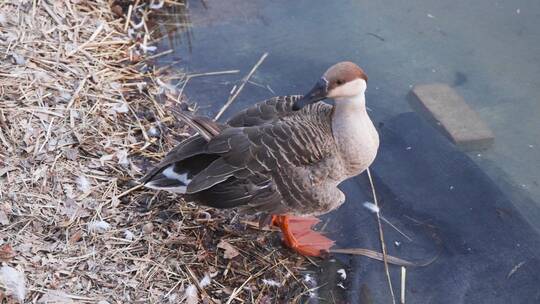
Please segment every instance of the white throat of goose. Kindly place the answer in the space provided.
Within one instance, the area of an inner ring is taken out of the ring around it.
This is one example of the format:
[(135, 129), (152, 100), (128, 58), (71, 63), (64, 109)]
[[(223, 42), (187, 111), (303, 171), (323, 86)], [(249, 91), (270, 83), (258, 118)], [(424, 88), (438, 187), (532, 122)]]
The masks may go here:
[(293, 107), (293, 110), (297, 111), (308, 105), (312, 104), (327, 98), (331, 98), (335, 100), (336, 109), (361, 110), (365, 110), (365, 91), (367, 87), (367, 76), (362, 69), (352, 62), (341, 62), (329, 68), (312, 89), (301, 99), (297, 101)]

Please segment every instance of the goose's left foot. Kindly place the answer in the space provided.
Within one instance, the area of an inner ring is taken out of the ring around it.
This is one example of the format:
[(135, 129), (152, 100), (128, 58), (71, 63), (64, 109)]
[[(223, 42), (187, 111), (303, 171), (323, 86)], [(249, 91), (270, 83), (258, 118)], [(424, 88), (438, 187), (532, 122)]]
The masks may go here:
[(320, 221), (317, 217), (301, 217), (286, 215), (274, 215), (272, 218), (272, 225), (279, 227), (282, 230), (284, 243), (293, 250), (305, 256), (314, 256), (319, 257), (327, 253), (334, 244), (334, 242), (320, 233), (312, 230), (312, 227)]

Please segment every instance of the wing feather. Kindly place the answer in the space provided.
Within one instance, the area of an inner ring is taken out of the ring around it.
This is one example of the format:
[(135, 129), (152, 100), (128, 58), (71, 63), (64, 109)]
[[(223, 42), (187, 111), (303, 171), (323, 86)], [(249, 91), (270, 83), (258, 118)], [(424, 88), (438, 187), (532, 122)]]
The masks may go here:
[(157, 167), (142, 179), (146, 182), (169, 165), (186, 164), (199, 155), (204, 156), (204, 164), (189, 181), (185, 192), (202, 203), (213, 207), (224, 208), (240, 206), (246, 210), (253, 210), (257, 212), (281, 213), (296, 209), (313, 200), (305, 195), (311, 195), (305, 180), (311, 167), (316, 167), (335, 152), (335, 144), (332, 139), (331, 124), (332, 106), (320, 102), (296, 113), (292, 111), (292, 105), (300, 96), (275, 97), (240, 112), (229, 120), (227, 125), (220, 125), (208, 119), (184, 115), (179, 118), (189, 121), (200, 134), (189, 138), (171, 151)]
[(239, 112), (228, 120), (227, 124), (233, 127), (244, 127), (255, 126), (273, 122), (281, 118), (295, 112), (292, 111), (292, 106), (302, 95), (292, 95), (290, 96), (279, 96), (258, 103), (250, 107)]

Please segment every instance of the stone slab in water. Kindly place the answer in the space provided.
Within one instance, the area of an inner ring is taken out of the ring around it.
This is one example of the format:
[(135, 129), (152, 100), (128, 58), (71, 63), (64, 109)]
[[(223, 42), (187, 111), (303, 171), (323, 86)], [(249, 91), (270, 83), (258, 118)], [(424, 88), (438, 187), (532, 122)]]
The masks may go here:
[(453, 88), (445, 84), (436, 83), (434, 84), (424, 84), (414, 86), (409, 95), (409, 102), (414, 109), (424, 116), (431, 122), (436, 124), (451, 141), (464, 150), (478, 150), (487, 148), (493, 143), (494, 137), (493, 133), (480, 117)]

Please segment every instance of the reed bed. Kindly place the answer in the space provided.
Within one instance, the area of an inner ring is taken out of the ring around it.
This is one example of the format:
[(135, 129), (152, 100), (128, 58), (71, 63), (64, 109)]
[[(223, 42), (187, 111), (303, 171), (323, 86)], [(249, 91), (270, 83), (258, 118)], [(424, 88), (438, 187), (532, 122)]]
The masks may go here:
[(191, 132), (175, 119), (170, 108), (190, 109), (179, 89), (189, 76), (153, 67), (150, 60), (158, 55), (151, 44), (153, 32), (146, 22), (153, 11), (172, 6), (180, 7), (184, 4), (171, 1), (39, 0), (7, 0), (0, 3), (0, 302), (71, 303), (295, 303), (313, 287), (300, 276), (308, 261), (281, 248), (279, 237), (274, 231), (260, 230), (231, 211), (221, 211), (199, 207), (172, 194), (144, 190), (138, 187), (137, 179), (175, 145)]

